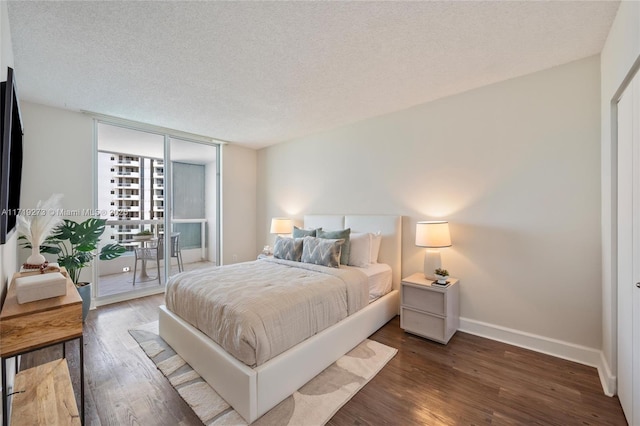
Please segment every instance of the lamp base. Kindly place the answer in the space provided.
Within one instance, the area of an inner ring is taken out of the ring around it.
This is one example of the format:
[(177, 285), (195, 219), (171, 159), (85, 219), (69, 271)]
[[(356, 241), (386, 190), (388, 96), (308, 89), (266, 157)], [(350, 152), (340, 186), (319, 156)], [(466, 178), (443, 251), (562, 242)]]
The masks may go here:
[(425, 254), (424, 263), (424, 270), (425, 278), (432, 280), (436, 280), (435, 273), (434, 271), (439, 268), (441, 268), (441, 257), (440, 250), (436, 249), (427, 249)]

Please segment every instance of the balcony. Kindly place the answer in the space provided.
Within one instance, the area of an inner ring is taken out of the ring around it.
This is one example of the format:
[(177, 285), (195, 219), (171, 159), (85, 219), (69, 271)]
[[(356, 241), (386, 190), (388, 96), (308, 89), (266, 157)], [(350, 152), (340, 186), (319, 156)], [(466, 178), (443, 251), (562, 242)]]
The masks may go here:
[(116, 171), (115, 174), (115, 176), (120, 177), (139, 178), (140, 176), (140, 172), (130, 172), (120, 171)]
[(115, 194), (113, 197), (113, 199), (118, 200), (125, 200), (125, 201), (133, 199), (138, 199), (139, 197), (139, 195), (123, 194)]
[[(145, 281), (138, 275), (135, 286), (133, 284), (133, 265), (134, 261), (133, 249), (140, 246), (140, 242), (133, 242), (133, 236), (143, 229), (150, 229), (156, 236), (163, 232), (163, 220), (107, 220), (107, 226), (110, 234), (115, 236), (120, 244), (128, 248), (129, 252), (115, 259), (107, 261), (98, 260), (99, 274), (97, 293), (98, 297), (106, 297), (120, 293), (134, 290), (138, 291), (145, 288), (159, 288), (157, 279)], [(206, 247), (207, 219), (200, 219), (174, 219), (175, 226), (181, 226), (178, 224), (191, 224), (196, 228), (196, 232), (199, 237), (194, 240), (192, 231), (181, 230), (180, 239), (180, 247), (184, 269), (188, 271), (205, 267), (215, 266), (212, 260), (216, 254)], [(160, 261), (162, 282), (164, 285), (164, 261), (170, 262), (170, 276), (178, 273), (178, 266), (175, 258), (167, 257)], [(147, 266), (150, 276), (157, 276), (158, 271), (155, 262), (149, 262)], [(117, 228), (131, 225), (132, 229), (119, 229)], [(137, 274), (141, 274), (139, 264)]]
[(141, 163), (137, 160), (122, 159), (118, 159), (114, 162), (118, 165), (131, 166), (139, 166), (140, 164)]
[(140, 189), (140, 185), (139, 183), (121, 182), (117, 182), (113, 184), (115, 188), (130, 189)]

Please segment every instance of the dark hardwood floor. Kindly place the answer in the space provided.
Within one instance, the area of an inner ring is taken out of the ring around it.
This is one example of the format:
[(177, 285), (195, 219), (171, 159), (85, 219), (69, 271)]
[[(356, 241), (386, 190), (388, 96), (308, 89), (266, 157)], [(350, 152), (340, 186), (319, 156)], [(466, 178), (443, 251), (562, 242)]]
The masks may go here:
[[(397, 317), (372, 336), (373, 339), (398, 349), (398, 354), (357, 394), (330, 420), (329, 425), (477, 425), (481, 424), (512, 425), (627, 425), (617, 397), (610, 398), (603, 394), (596, 369), (490, 340), (458, 332), (446, 346), (402, 332)], [(163, 303), (163, 295), (105, 306), (91, 312), (85, 324), (85, 394), (86, 425), (200, 425), (200, 421), (128, 334), (128, 330), (157, 319), (157, 306)], [(35, 352), (23, 358), (22, 369), (60, 357), (60, 348)], [(77, 343), (72, 343), (66, 348), (72, 377), (77, 390)]]

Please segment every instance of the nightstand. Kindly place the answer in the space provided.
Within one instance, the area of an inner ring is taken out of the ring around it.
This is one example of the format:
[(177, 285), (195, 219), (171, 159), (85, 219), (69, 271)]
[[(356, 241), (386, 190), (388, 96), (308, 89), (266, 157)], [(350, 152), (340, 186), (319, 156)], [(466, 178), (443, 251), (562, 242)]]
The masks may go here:
[(450, 283), (446, 286), (432, 285), (432, 280), (426, 279), (423, 273), (419, 272), (402, 279), (401, 286), (401, 328), (407, 332), (421, 336), (441, 343), (446, 344), (459, 327), (459, 279), (449, 277)]

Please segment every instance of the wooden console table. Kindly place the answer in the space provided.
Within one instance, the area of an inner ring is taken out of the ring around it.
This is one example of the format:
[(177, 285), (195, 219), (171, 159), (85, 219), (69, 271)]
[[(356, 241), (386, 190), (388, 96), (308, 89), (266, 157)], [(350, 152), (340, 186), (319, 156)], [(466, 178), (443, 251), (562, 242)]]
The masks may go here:
[[(68, 276), (67, 271), (63, 268), (61, 272), (67, 277), (67, 295), (36, 301), (18, 305), (14, 280), (22, 274), (15, 274), (9, 287), (6, 298), (0, 313), (0, 355), (2, 363), (2, 401), (3, 413), (2, 426), (8, 425), (8, 411), (10, 395), (7, 395), (7, 359), (16, 356), (57, 344), (63, 344), (63, 359), (66, 355), (66, 348), (65, 343), (79, 338), (80, 374), (81, 421), (84, 425), (84, 379), (82, 301), (74, 284)], [(16, 361), (16, 374), (18, 374)]]

